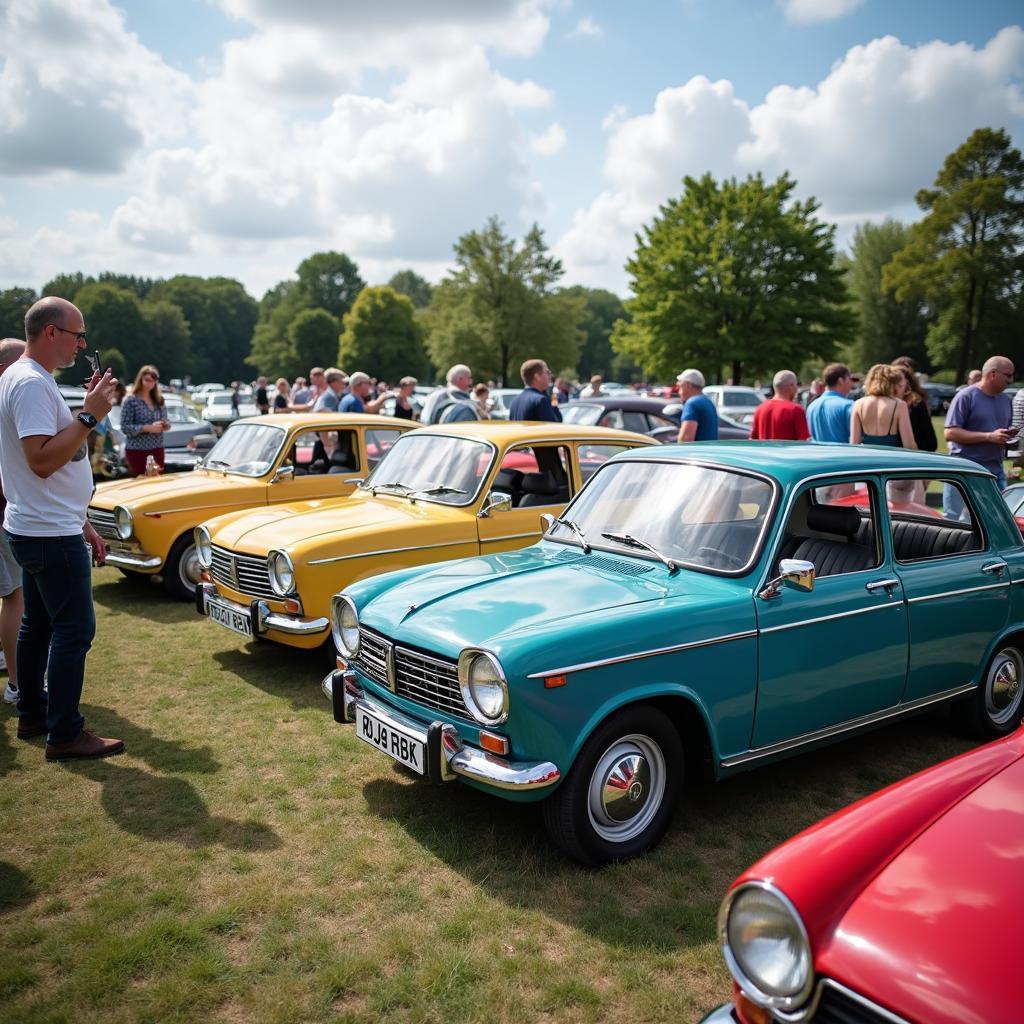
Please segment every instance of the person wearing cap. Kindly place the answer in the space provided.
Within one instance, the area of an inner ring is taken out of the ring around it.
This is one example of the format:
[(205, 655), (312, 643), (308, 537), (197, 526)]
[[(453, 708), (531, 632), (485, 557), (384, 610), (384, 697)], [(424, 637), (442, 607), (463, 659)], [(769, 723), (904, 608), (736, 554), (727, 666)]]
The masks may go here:
[(718, 439), (718, 417), (716, 407), (703, 393), (705, 378), (699, 370), (691, 368), (685, 370), (677, 376), (683, 408), (677, 442), (712, 441)]
[(337, 411), (344, 413), (377, 413), (391, 395), (391, 391), (385, 391), (374, 400), (369, 397), (372, 387), (372, 381), (368, 374), (356, 370), (348, 380), (349, 391), (341, 399)]
[(325, 371), (326, 389), (317, 399), (312, 411), (333, 413), (339, 411), (339, 407), (348, 382), (348, 377), (342, 370), (335, 368), (330, 368)]
[(795, 401), (799, 385), (795, 372), (788, 370), (780, 370), (773, 376), (773, 397), (758, 406), (753, 419), (750, 436), (750, 440), (787, 440), (804, 441), (809, 439), (810, 434), (804, 409)]

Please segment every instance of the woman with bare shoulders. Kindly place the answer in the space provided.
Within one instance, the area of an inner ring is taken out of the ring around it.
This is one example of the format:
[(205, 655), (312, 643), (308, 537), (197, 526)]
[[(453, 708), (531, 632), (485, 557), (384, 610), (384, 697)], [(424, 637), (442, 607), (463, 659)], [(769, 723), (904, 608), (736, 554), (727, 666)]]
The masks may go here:
[(865, 395), (854, 403), (851, 418), (851, 444), (863, 444), (902, 447), (914, 450), (918, 448), (911, 425), (909, 410), (904, 398), (908, 387), (907, 380), (900, 368), (887, 364), (876, 364), (869, 369), (865, 382)]

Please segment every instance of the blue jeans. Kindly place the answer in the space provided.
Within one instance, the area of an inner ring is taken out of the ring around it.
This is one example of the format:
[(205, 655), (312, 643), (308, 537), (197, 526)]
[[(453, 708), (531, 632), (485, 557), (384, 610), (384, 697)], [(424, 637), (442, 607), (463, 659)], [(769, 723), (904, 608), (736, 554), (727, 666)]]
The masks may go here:
[[(84, 678), (85, 660), (95, 633), (90, 552), (81, 533), (69, 536), (27, 537), (8, 533), (12, 552), (23, 571), (24, 613), (18, 637), (17, 662), (20, 696), (18, 704), (19, 716), (26, 717), (46, 716), (49, 743), (65, 743), (75, 739), (85, 724), (79, 708)], [(44, 676), (49, 664), (48, 700), (43, 690)]]
[[(965, 504), (958, 488), (949, 484), (943, 484), (943, 516), (948, 519), (957, 520), (969, 523), (970, 519)], [(1004, 490), (1006, 486), (1005, 470), (1001, 465), (997, 472), (993, 472), (1000, 491)]]

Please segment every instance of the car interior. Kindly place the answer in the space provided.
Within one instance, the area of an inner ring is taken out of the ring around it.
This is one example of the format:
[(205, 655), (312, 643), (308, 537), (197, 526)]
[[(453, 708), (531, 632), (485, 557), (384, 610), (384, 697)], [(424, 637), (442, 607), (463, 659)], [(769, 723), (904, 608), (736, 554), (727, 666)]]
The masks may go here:
[[(534, 447), (532, 452), (537, 464), (537, 471), (529, 472), (505, 466), (512, 452), (507, 455), (502, 467), (496, 475), (492, 489), (511, 494), (513, 508), (538, 507), (569, 503), (570, 493), (565, 450), (557, 447)], [(520, 449), (515, 452), (520, 455), (526, 450)]]

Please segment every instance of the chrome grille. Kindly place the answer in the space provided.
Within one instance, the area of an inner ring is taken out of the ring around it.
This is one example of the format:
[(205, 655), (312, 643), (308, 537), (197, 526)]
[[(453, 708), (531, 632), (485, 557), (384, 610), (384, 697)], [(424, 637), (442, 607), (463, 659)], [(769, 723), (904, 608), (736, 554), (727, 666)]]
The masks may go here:
[(379, 635), (365, 629), (360, 629), (360, 649), (356, 663), (365, 675), (384, 686), (389, 687), (387, 664), (391, 645)]
[(87, 518), (100, 536), (106, 539), (118, 540), (114, 511), (108, 511), (90, 506), (87, 510)]
[(270, 586), (268, 570), (265, 558), (237, 554), (227, 549), (213, 545), (212, 556), (211, 575), (216, 582), (238, 592), (256, 597), (272, 599), (277, 598)]
[(904, 1019), (879, 1006), (866, 998), (829, 979), (824, 979), (821, 984), (820, 1000), (812, 1018), (814, 1024), (906, 1024)]

